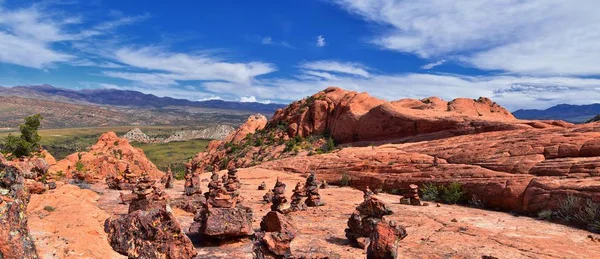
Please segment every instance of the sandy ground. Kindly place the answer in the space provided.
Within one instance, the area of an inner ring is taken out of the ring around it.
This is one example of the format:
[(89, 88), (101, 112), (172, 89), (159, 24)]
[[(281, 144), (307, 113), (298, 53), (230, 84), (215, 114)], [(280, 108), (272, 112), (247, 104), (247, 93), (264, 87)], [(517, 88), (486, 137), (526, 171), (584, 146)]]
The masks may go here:
[[(388, 217), (406, 227), (409, 236), (400, 242), (399, 258), (481, 258), (484, 254), (502, 258), (600, 258), (600, 242), (594, 242), (588, 236), (590, 232), (531, 218), (515, 216), (511, 214), (450, 205), (416, 207), (398, 204), (398, 196), (380, 193), (379, 198), (390, 204), (395, 213)], [(361, 191), (346, 187), (342, 188), (332, 187), (320, 190), (324, 206), (290, 214), (301, 234), (292, 242), (292, 253), (297, 256), (340, 258), (365, 258), (364, 250), (351, 247), (344, 235), (347, 220), (356, 206), (363, 200)], [(304, 182), (305, 176), (301, 175), (255, 168), (240, 169), (239, 176), (242, 182), (241, 195), (244, 199), (244, 204), (254, 209), (254, 226), (258, 231), (260, 220), (269, 210), (269, 205), (262, 202), (262, 197), (266, 191), (257, 190), (258, 185), (264, 180), (271, 189), (278, 177), (287, 184), (286, 193), (288, 198), (297, 181)], [(200, 258), (252, 258), (251, 252), (252, 246), (249, 237), (227, 242), (206, 244), (193, 239)], [(104, 184), (93, 185), (94, 190), (101, 193), (97, 205), (108, 214), (126, 213), (128, 206), (117, 203), (120, 191), (108, 190)], [(193, 215), (174, 208), (175, 213), (185, 232), (192, 221)], [(174, 189), (166, 190), (173, 199), (183, 194), (183, 181), (177, 181)], [(88, 217), (87, 212), (74, 212), (73, 217)], [(30, 224), (33, 234), (39, 229), (39, 223), (34, 226)], [(208, 179), (210, 174), (202, 174), (202, 179)], [(203, 192), (207, 189), (207, 182), (203, 182)], [(53, 222), (56, 228), (60, 228), (60, 222)], [(78, 248), (72, 248), (74, 253), (78, 253)], [(49, 247), (56, 244), (48, 244), (44, 247)], [(98, 242), (106, 241), (99, 238)]]

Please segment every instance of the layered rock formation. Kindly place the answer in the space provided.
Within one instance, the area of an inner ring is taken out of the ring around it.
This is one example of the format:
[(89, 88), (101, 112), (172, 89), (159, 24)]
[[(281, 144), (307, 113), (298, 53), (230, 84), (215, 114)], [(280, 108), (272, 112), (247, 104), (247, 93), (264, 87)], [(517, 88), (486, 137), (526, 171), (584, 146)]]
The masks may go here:
[(24, 183), (23, 172), (16, 167), (8, 165), (3, 162), (4, 157), (0, 155), (0, 250), (0, 258), (38, 258), (35, 246), (30, 234), (27, 224), (28, 218), (26, 212), (27, 206), (30, 199), (30, 195)]
[(349, 184), (362, 189), (368, 186), (375, 186), (388, 191), (395, 189), (409, 189), (410, 184), (422, 185), (428, 183), (443, 185), (455, 182), (461, 183), (470, 197), (475, 196), (488, 207), (514, 211), (535, 213), (544, 209), (555, 209), (558, 203), (570, 194), (600, 202), (600, 123), (566, 127), (536, 128), (508, 131), (481, 133), (416, 143), (400, 144), (391, 144), (369, 147), (346, 148), (332, 153), (315, 156), (291, 158), (263, 163), (259, 167), (305, 173), (315, 170), (320, 172), (320, 177), (330, 182), (339, 183), (343, 172), (350, 178)]
[(260, 223), (261, 231), (255, 234), (254, 241), (254, 249), (253, 254), (254, 258), (260, 259), (291, 258), (291, 252), (290, 245), (292, 240), (296, 237), (298, 230), (292, 223), (292, 221), (285, 215), (279, 212), (271, 211), (264, 216)]
[(55, 175), (60, 174), (70, 178), (78, 167), (82, 168), (87, 180), (91, 181), (103, 179), (108, 175), (116, 176), (123, 172), (128, 166), (133, 174), (140, 175), (144, 172), (148, 173), (152, 178), (159, 179), (163, 174), (145, 155), (143, 151), (130, 145), (128, 140), (120, 138), (113, 132), (108, 132), (101, 135), (97, 143), (90, 147), (88, 151), (71, 154), (64, 159), (60, 161), (55, 165), (50, 167), (49, 171)]
[(427, 98), (422, 100), (406, 99), (390, 102), (375, 98), (367, 94), (348, 91), (335, 87), (330, 87), (312, 96), (292, 103), (284, 109), (279, 109), (269, 121), (261, 117), (252, 117), (243, 125), (222, 141), (217, 141), (209, 144), (207, 151), (199, 154), (192, 160), (189, 166), (192, 170), (203, 171), (211, 169), (223, 169), (231, 166), (244, 167), (255, 165), (267, 161), (290, 157), (311, 155), (330, 152), (336, 144), (355, 145), (365, 145), (387, 143), (396, 143), (448, 138), (454, 136), (485, 132), (558, 127), (571, 124), (553, 121), (537, 122), (517, 120), (505, 109), (488, 99), (483, 97), (476, 100), (461, 98), (447, 102), (435, 97)]

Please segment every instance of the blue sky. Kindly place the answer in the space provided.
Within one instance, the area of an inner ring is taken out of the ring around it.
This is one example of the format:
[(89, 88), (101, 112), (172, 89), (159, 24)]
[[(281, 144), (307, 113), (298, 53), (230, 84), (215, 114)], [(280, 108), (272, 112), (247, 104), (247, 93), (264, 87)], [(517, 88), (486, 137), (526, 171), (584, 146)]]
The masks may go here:
[(0, 85), (8, 86), (45, 83), (68, 88), (112, 88), (136, 90), (157, 95), (196, 100), (215, 99), (286, 103), (306, 96), (332, 85), (352, 90), (363, 91), (387, 100), (436, 96), (449, 100), (454, 98), (487, 96), (512, 110), (520, 108), (543, 108), (562, 103), (584, 104), (600, 102), (600, 18), (597, 14), (600, 2), (587, 0), (562, 1), (556, 0), (532, 1), (510, 0), (448, 0), (394, 1), (390, 0), (206, 1), (126, 1), (98, 0), (34, 1), (0, 0)]

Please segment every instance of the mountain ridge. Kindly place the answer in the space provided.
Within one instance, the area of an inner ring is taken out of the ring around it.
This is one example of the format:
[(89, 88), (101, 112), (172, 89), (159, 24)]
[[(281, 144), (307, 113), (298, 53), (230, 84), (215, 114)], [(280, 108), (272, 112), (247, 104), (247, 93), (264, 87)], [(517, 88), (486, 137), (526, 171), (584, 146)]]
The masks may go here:
[(26, 98), (44, 99), (48, 99), (65, 102), (101, 104), (102, 105), (163, 108), (171, 106), (180, 106), (202, 108), (247, 111), (269, 114), (273, 114), (278, 109), (286, 106), (282, 104), (272, 103), (267, 104), (254, 102), (238, 102), (218, 100), (196, 101), (166, 97), (161, 97), (151, 94), (146, 94), (138, 91), (111, 89), (90, 89), (74, 90), (57, 87), (47, 84), (40, 85), (27, 85), (7, 87), (0, 86), (0, 96), (14, 96)]
[(548, 119), (553, 120), (562, 120), (575, 123), (583, 123), (588, 121), (600, 113), (600, 103), (596, 103), (592, 104), (582, 105), (562, 104), (559, 104), (543, 110), (539, 109), (520, 109), (513, 112), (514, 116), (520, 119), (535, 120), (544, 120)]

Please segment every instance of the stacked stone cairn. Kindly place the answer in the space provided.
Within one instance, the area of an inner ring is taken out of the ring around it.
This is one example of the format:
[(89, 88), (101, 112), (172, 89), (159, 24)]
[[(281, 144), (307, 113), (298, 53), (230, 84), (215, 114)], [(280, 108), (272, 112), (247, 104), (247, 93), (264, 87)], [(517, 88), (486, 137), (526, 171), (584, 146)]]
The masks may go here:
[(291, 199), (289, 211), (297, 211), (306, 210), (306, 205), (302, 203), (302, 199), (306, 196), (306, 192), (302, 186), (300, 182), (298, 182), (295, 188), (291, 197)]
[(165, 189), (172, 189), (174, 186), (173, 180), (174, 178), (173, 171), (172, 173), (171, 167), (168, 167), (167, 172), (161, 179), (161, 183), (163, 183), (165, 187)]
[(266, 190), (267, 186), (265, 182), (264, 181), (258, 186), (258, 190)]
[(171, 212), (168, 196), (161, 190), (155, 186), (155, 181), (151, 179), (144, 173), (137, 183), (132, 193), (135, 197), (130, 203), (128, 215), (118, 215), (108, 218), (105, 222), (104, 230), (108, 235), (108, 240), (113, 249), (117, 252), (130, 258), (194, 258), (197, 254), (192, 243), (182, 230), (174, 215)]
[(120, 190), (133, 190), (138, 179), (136, 175), (131, 172), (129, 165), (128, 165), (123, 173), (116, 176), (109, 175), (105, 179), (109, 189)]
[(417, 206), (421, 206), (425, 205), (421, 202), (419, 195), (419, 191), (418, 186), (414, 184), (410, 184), (408, 189), (405, 193), (400, 199), (400, 203), (403, 204)]
[[(254, 242), (253, 257), (259, 259), (269, 259), (292, 258), (290, 246), (291, 242), (296, 236), (298, 232), (297, 228), (292, 224), (292, 220), (282, 212), (290, 210), (283, 207), (287, 202), (285, 195), (284, 196), (286, 184), (277, 179), (275, 186), (272, 191), (273, 193), (271, 211), (264, 216), (260, 223), (261, 231), (254, 234)], [(301, 183), (296, 186), (295, 192), (302, 193)]]
[(323, 180), (321, 186), (320, 184), (320, 189), (325, 189), (329, 188), (329, 183), (328, 185), (327, 181)]
[(225, 187), (215, 172), (211, 177), (211, 181), (209, 184), (209, 191), (205, 193), (206, 201), (197, 213), (189, 230), (190, 233), (195, 233), (204, 238), (213, 239), (222, 239), (243, 237), (253, 234), (252, 223), (253, 214), (252, 209), (241, 204), (242, 201), (239, 195), (239, 188), (241, 185), (237, 176), (237, 170), (233, 169), (228, 172)]
[(346, 236), (352, 244), (364, 249), (368, 248), (367, 258), (397, 258), (398, 241), (406, 237), (406, 231), (402, 226), (398, 226), (394, 221), (385, 221), (384, 216), (394, 214), (387, 205), (369, 193), (368, 188), (364, 192), (365, 201), (359, 205), (349, 219), (347, 225), (349, 226), (345, 230)]
[(270, 203), (272, 201), (274, 194), (272, 189), (269, 189), (265, 195), (263, 195), (263, 201), (266, 203)]
[(271, 207), (271, 211), (277, 211), (282, 213), (286, 210), (285, 206), (287, 202), (287, 198), (286, 198), (284, 193), (285, 193), (286, 184), (282, 182), (281, 182), (278, 177), (275, 186), (272, 191), (273, 192), (273, 196), (271, 200), (272, 204)]
[(321, 198), (319, 192), (319, 183), (316, 178), (316, 174), (313, 170), (307, 178), (305, 186), (307, 200), (306, 198), (305, 203), (308, 207), (314, 207), (326, 205), (321, 200)]
[(201, 190), (199, 178), (199, 175), (190, 171), (191, 170), (186, 170), (185, 174), (184, 195), (172, 201), (172, 205), (183, 210), (187, 212), (193, 213), (197, 213), (202, 207), (206, 200)]

